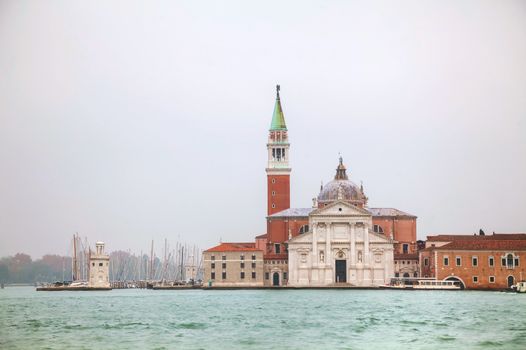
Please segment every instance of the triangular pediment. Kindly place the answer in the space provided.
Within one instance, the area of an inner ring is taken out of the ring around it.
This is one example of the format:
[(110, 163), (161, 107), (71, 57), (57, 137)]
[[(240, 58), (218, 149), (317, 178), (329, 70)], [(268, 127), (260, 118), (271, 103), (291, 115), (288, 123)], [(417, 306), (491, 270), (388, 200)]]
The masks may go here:
[(308, 233), (301, 234), (290, 239), (289, 239), (288, 243), (308, 243), (312, 242), (312, 232), (306, 232)]
[(360, 208), (344, 201), (336, 201), (332, 203), (325, 207), (319, 208), (310, 213), (310, 216), (365, 216), (370, 217), (372, 216), (370, 212), (362, 208)]

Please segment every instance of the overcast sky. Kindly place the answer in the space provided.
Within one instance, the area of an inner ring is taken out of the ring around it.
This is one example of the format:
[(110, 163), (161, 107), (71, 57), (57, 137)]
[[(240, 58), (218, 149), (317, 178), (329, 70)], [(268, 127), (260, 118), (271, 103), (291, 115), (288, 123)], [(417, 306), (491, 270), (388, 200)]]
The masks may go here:
[(76, 232), (92, 241), (104, 240), (110, 250), (148, 251), (151, 239), (190, 242), (206, 248), (222, 241), (249, 241), (266, 230), (266, 144), (274, 103), (276, 82), (281, 84), (282, 103), (291, 141), (291, 206), (308, 208), (323, 182), (333, 179), (340, 151), (353, 181), (363, 181), (370, 207), (392, 207), (418, 215), (418, 238), (437, 233), (454, 233), (526, 231), (526, 1), (260, 1), (90, 1), (0, 1), (0, 257), (23, 251), (37, 257), (47, 253), (69, 254), (70, 237)]

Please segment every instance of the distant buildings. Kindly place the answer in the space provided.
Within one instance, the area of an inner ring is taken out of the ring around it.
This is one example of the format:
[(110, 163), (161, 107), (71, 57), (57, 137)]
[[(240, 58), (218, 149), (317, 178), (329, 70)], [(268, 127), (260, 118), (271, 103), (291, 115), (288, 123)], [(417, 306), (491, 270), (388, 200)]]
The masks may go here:
[[(267, 168), (267, 232), (256, 237), (255, 243), (223, 243), (204, 252), (204, 281), (209, 281), (215, 286), (252, 286), (256, 285), (275, 286), (328, 286), (338, 283), (360, 286), (375, 286), (386, 283), (395, 275), (395, 262), (405, 265), (398, 273), (414, 277), (419, 275), (416, 235), (416, 216), (391, 208), (368, 208), (363, 186), (358, 186), (348, 179), (347, 170), (341, 157), (334, 180), (321, 187), (320, 192), (310, 208), (290, 208), (290, 189), (289, 138), (280, 99), (279, 85), (267, 144), (268, 158)], [(262, 271), (247, 269), (246, 258), (255, 256), (256, 266), (260, 255), (263, 263)], [(256, 277), (247, 279), (247, 272)], [(218, 260), (227, 262), (218, 265)]]

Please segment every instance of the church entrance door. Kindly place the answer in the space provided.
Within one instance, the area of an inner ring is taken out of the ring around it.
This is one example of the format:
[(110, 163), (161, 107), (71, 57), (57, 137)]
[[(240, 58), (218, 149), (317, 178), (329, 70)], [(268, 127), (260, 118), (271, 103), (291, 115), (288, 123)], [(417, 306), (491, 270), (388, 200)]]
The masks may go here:
[(273, 286), (279, 286), (279, 274), (278, 272), (274, 272), (273, 275)]
[(336, 282), (339, 283), (345, 283), (346, 281), (346, 260), (336, 260), (335, 262)]

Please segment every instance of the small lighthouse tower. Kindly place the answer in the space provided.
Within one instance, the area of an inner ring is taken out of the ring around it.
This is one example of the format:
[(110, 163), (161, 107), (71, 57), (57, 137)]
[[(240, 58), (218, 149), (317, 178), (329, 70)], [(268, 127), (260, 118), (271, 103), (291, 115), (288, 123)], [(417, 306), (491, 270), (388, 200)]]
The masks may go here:
[(100, 242), (96, 242), (96, 253), (90, 252), (89, 261), (89, 279), (88, 286), (91, 288), (110, 288), (109, 275), (109, 255), (105, 254), (104, 249), (104, 243), (99, 241)]

